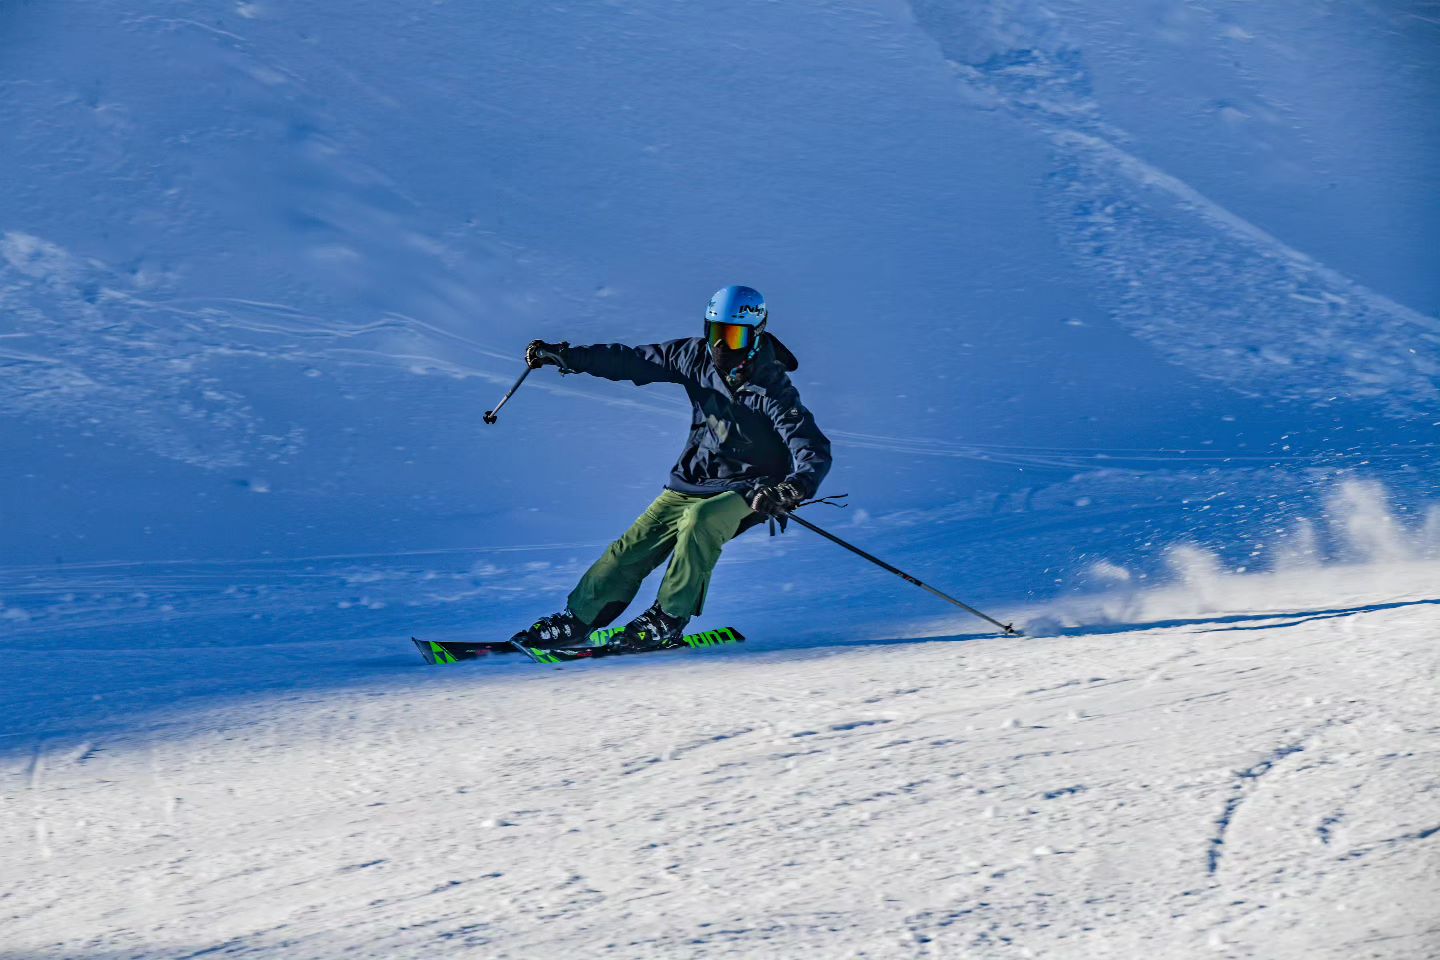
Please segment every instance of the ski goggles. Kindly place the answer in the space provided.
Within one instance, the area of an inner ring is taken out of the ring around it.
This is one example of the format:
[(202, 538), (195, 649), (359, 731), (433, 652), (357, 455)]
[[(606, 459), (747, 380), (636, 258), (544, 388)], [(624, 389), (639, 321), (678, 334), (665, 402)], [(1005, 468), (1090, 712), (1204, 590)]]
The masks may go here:
[(759, 327), (743, 324), (730, 323), (719, 321), (706, 321), (706, 340), (711, 347), (721, 344), (734, 351), (749, 350), (755, 345)]

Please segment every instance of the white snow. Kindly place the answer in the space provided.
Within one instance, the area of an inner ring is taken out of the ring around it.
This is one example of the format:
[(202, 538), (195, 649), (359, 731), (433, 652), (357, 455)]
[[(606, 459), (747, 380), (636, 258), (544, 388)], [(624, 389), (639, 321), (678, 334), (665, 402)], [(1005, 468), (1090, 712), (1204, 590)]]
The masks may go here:
[(281, 685), (265, 696), (148, 712), (141, 721), (9, 741), (0, 842), (7, 855), (0, 921), (7, 956), (145, 958), (209, 955), (311, 957), (1174, 957), (1341, 958), (1433, 956), (1440, 889), (1440, 761), (1434, 681), (1440, 668), (1440, 572), (1433, 564), (1388, 571), (1389, 592), (1333, 591), (1347, 576), (1271, 575), (1265, 610), (1085, 629), (1058, 636), (880, 642), (777, 652), (741, 648), (547, 668), (506, 660), (429, 669), (395, 654), (367, 670), (308, 654), (254, 657), (250, 686)]
[[(393, 0), (97, 0), (0, 5), (0, 889), (0, 960), (262, 957), (558, 957), (1432, 958), (1440, 955), (1438, 704), (1440, 289), (1440, 113), (1434, 110), (1439, 23), (1400, 4), (1199, 3), (1194, 0), (754, 0), (416, 4)], [(795, 381), (837, 450), (824, 493), (853, 493), (853, 510), (816, 512), (817, 523), (1026, 629), (1024, 639), (977, 639), (975, 622), (808, 533), (750, 534), (726, 549), (705, 617), (752, 635), (745, 648), (544, 669), (515, 661), (426, 668), (403, 637), (501, 636), (557, 607), (584, 568), (657, 492), (689, 421), (681, 392), (537, 373), (495, 427), (479, 421), (514, 381), (528, 339), (641, 343), (695, 334), (709, 292), (734, 281), (766, 290), (774, 331), (803, 359)]]

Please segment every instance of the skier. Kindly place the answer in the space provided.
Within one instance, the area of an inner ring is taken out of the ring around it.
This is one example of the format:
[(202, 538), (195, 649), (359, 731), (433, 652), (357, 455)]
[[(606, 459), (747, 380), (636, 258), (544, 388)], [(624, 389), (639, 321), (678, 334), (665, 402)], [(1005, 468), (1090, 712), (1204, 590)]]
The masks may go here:
[(515, 635), (514, 640), (534, 648), (582, 644), (591, 631), (614, 621), (632, 601), (642, 582), (668, 555), (670, 560), (655, 602), (609, 641), (640, 649), (677, 644), (689, 619), (701, 612), (712, 571), (726, 542), (768, 517), (780, 518), (816, 493), (831, 464), (830, 442), (816, 424), (787, 375), (799, 366), (794, 356), (767, 328), (768, 310), (759, 291), (734, 284), (715, 293), (705, 313), (704, 336), (638, 346), (618, 344), (579, 346), (535, 340), (527, 346), (526, 362), (532, 369), (554, 364), (561, 373), (582, 373), (642, 385), (658, 382), (681, 384), (694, 406), (688, 440), (660, 496), (590, 568), (570, 594), (565, 608)]

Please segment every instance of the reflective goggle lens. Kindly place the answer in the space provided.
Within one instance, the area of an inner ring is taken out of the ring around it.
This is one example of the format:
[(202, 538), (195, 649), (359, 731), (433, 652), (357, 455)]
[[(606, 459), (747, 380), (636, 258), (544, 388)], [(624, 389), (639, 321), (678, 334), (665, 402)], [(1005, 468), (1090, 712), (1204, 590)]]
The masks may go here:
[(751, 347), (754, 341), (755, 328), (747, 325), (710, 321), (707, 325), (707, 341), (712, 346), (722, 343), (731, 350), (746, 350)]

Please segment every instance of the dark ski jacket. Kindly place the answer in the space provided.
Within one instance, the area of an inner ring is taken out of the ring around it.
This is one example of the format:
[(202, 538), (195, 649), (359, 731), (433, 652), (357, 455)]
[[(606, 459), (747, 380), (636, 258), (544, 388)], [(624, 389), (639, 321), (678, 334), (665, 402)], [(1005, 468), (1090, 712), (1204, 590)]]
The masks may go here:
[(656, 344), (634, 346), (611, 344), (570, 347), (562, 352), (566, 365), (573, 371), (640, 385), (658, 382), (683, 384), (694, 408), (687, 442), (665, 486), (677, 492), (705, 496), (730, 491), (749, 492), (763, 485), (787, 481), (794, 483), (807, 499), (814, 496), (831, 465), (831, 447), (787, 375), (799, 367), (795, 356), (774, 336), (763, 333), (761, 346), (751, 364), (750, 379), (733, 392), (714, 363), (704, 338), (684, 338)]

